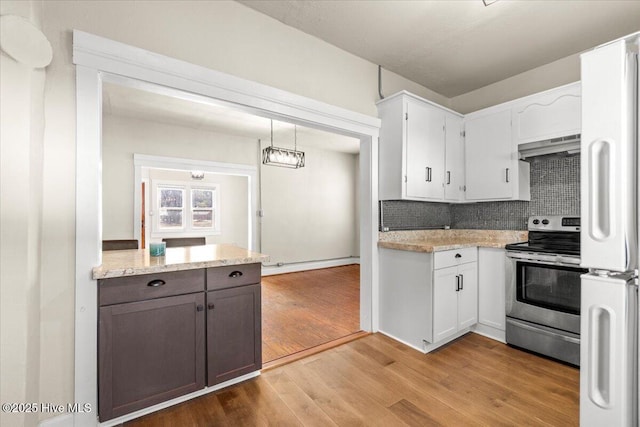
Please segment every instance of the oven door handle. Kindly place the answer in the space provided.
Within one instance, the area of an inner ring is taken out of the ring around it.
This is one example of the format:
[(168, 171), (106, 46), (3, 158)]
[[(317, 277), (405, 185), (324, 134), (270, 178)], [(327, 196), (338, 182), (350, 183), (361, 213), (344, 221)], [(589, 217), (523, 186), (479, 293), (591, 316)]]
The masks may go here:
[(575, 344), (580, 344), (580, 339), (560, 334), (552, 331), (545, 327), (540, 326), (538, 327), (534, 327), (522, 322), (512, 318), (507, 318), (507, 322), (516, 325), (521, 328), (527, 330), (535, 332), (541, 334), (546, 335), (565, 341)]

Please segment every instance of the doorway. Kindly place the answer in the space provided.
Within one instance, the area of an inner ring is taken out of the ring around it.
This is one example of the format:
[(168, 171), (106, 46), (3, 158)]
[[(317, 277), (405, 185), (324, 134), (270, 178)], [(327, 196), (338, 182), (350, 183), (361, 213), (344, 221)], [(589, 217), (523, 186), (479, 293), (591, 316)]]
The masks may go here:
[[(97, 406), (97, 383), (96, 379), (97, 359), (97, 306), (97, 285), (88, 273), (94, 267), (101, 264), (102, 183), (101, 168), (102, 159), (101, 146), (101, 95), (103, 82), (107, 81), (142, 87), (150, 84), (159, 85), (164, 92), (186, 94), (181, 96), (205, 98), (212, 102), (231, 104), (252, 113), (358, 138), (361, 142), (359, 177), (361, 188), (359, 209), (361, 258), (360, 325), (363, 330), (377, 330), (377, 218), (377, 140), (380, 121), (375, 118), (352, 112), (297, 95), (207, 69), (90, 34), (74, 30), (73, 37), (74, 62), (76, 66), (77, 118), (76, 208), (75, 353), (75, 401)], [(90, 413), (76, 413), (74, 419), (75, 424), (96, 425), (95, 415)]]

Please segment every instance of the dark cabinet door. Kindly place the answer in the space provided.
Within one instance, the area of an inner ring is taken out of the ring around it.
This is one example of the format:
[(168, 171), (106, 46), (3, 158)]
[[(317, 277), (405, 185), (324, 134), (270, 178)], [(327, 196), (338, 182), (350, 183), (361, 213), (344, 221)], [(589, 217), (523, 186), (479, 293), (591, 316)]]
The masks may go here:
[(207, 292), (207, 342), (208, 376), (207, 385), (211, 386), (254, 371), (261, 369), (262, 365), (261, 344), (261, 288), (258, 284)]
[(99, 419), (103, 421), (204, 388), (205, 384), (205, 302), (204, 292), (100, 307), (99, 320)]

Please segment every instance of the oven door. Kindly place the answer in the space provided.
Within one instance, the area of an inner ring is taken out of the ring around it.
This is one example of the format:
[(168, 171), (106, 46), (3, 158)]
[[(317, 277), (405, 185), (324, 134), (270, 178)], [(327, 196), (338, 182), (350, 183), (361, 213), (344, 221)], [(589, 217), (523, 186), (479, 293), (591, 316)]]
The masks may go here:
[(507, 273), (510, 278), (506, 291), (506, 315), (510, 317), (554, 328), (579, 334), (580, 328), (581, 275), (589, 271), (573, 264), (551, 261), (548, 254), (541, 256), (542, 260), (528, 254), (526, 258), (519, 254), (510, 256), (509, 266), (512, 270)]

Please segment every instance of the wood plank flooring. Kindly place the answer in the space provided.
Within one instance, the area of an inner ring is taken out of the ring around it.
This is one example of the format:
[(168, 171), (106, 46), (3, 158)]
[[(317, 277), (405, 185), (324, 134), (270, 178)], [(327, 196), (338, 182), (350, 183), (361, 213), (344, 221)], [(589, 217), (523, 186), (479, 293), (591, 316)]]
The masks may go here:
[(360, 330), (360, 317), (359, 307), (360, 289), (359, 264), (270, 276), (262, 277), (262, 314), (263, 364), (286, 356), (342, 338)]
[(255, 379), (192, 400), (130, 422), (126, 426), (347, 426), (477, 426), (577, 426), (579, 421), (579, 370), (559, 363), (518, 350), (476, 334), (471, 333), (429, 354), (424, 355), (381, 334), (374, 334), (284, 366), (267, 371)]

